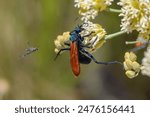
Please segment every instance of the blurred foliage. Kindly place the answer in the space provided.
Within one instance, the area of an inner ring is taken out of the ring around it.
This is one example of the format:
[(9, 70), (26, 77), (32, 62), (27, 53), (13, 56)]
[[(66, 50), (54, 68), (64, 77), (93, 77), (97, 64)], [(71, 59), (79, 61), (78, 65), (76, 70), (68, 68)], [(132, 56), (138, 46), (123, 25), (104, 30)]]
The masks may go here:
[[(54, 49), (54, 41), (57, 35), (61, 34), (65, 31), (69, 31), (73, 29), (80, 21), (74, 21), (78, 17), (78, 10), (74, 8), (73, 0), (0, 0), (0, 70), (0, 78), (5, 80), (4, 82), (0, 83), (0, 85), (7, 89), (0, 88), (6, 92), (2, 99), (150, 99), (150, 91), (149, 84), (150, 80), (137, 78), (132, 80), (125, 78), (123, 70), (118, 65), (107, 67), (109, 66), (100, 66), (93, 63), (89, 65), (81, 65), (81, 74), (79, 78), (74, 78), (70, 68), (69, 55), (67, 52), (62, 55), (55, 61), (53, 60), (55, 56)], [(135, 38), (135, 36), (128, 35), (124, 35), (109, 42), (99, 51), (95, 55), (98, 60), (107, 61), (112, 59), (117, 60), (123, 61), (123, 58), (125, 50), (124, 40), (126, 39)], [(97, 22), (101, 23), (108, 33), (112, 33), (116, 32), (120, 30), (119, 26), (120, 20), (116, 14), (112, 14), (105, 12), (99, 16), (96, 21)], [(20, 57), (23, 53), (27, 47), (36, 47), (40, 50), (22, 59)]]

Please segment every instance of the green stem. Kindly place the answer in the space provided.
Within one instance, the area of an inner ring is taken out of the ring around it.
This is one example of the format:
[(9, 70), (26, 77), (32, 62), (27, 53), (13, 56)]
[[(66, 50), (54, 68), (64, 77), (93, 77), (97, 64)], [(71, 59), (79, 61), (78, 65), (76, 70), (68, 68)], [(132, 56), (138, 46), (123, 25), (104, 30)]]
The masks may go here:
[(114, 13), (120, 13), (123, 12), (119, 9), (107, 8), (106, 11)]
[(128, 46), (128, 44), (136, 44), (137, 42), (141, 42), (139, 41), (127, 41), (125, 42)]
[(125, 31), (121, 31), (119, 32), (118, 32), (111, 34), (105, 36), (105, 40), (109, 40), (114, 38), (115, 37), (119, 36), (126, 33)]

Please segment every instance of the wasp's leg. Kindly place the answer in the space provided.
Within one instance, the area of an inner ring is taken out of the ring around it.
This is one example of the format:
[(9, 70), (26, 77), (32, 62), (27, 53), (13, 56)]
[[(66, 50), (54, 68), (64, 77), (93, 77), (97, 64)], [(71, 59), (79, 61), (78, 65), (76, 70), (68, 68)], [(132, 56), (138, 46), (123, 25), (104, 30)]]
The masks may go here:
[(70, 43), (64, 42), (64, 45), (70, 46)]
[(121, 64), (122, 66), (122, 63), (117, 61), (113, 61), (105, 62), (101, 62), (96, 60), (93, 55), (92, 55), (88, 52), (86, 50), (82, 49), (83, 54), (84, 53), (91, 58), (91, 61), (92, 59), (95, 63), (100, 64), (108, 65), (111, 64)]
[(78, 33), (79, 42), (82, 43), (82, 42), (84, 39), (84, 38), (89, 36), (93, 33), (95, 32), (92, 32), (88, 34), (81, 37), (80, 33), (79, 35)]
[(85, 47), (92, 48), (92, 47), (97, 40), (98, 38), (97, 36), (94, 41), (91, 43), (86, 44)]
[(84, 48), (91, 48), (91, 46), (92, 48), (91, 43), (83, 44), (81, 40), (79, 40), (80, 42), (80, 46)]
[(85, 44), (81, 43), (81, 46), (85, 48), (92, 48), (92, 47), (97, 40), (98, 38), (97, 36), (94, 41), (91, 43), (89, 43)]
[(63, 48), (65, 49), (60, 49), (55, 58), (53, 59), (56, 60), (58, 56), (59, 56), (61, 52), (68, 50), (70, 51), (70, 48)]
[(91, 48), (91, 46), (88, 46), (91, 44), (85, 44), (81, 43), (80, 46), (84, 48)]
[(86, 35), (82, 36), (82, 38), (88, 37), (95, 32), (92, 32)]

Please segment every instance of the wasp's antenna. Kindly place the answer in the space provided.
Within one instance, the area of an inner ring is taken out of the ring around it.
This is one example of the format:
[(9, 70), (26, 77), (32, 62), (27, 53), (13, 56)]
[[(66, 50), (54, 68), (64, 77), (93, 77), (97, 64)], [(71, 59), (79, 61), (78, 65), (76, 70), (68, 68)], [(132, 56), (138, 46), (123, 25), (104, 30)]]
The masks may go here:
[(80, 26), (79, 23), (80, 25), (79, 20), (81, 17), (79, 16), (75, 18), (72, 23), (73, 25), (71, 26), (74, 26), (75, 23), (78, 27)]
[(79, 16), (76, 18), (75, 18), (74, 22), (79, 21), (77, 20), (81, 17)]

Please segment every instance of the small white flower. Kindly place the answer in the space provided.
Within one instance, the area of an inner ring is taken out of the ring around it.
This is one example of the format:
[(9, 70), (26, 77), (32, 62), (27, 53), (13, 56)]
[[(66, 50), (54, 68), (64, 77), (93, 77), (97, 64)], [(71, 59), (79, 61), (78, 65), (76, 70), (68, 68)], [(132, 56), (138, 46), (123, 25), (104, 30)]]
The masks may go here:
[(142, 74), (147, 76), (150, 77), (150, 48), (147, 48), (147, 50), (144, 54), (144, 59), (143, 57), (142, 62), (143, 68), (142, 66), (141, 72)]
[(93, 9), (89, 10), (86, 12), (79, 11), (79, 14), (83, 16), (82, 17), (81, 20), (85, 22), (88, 22), (90, 18), (91, 19), (96, 19), (94, 18), (98, 15), (98, 11), (97, 11)]
[(109, 6), (111, 5), (114, 0), (105, 0), (105, 4)]

